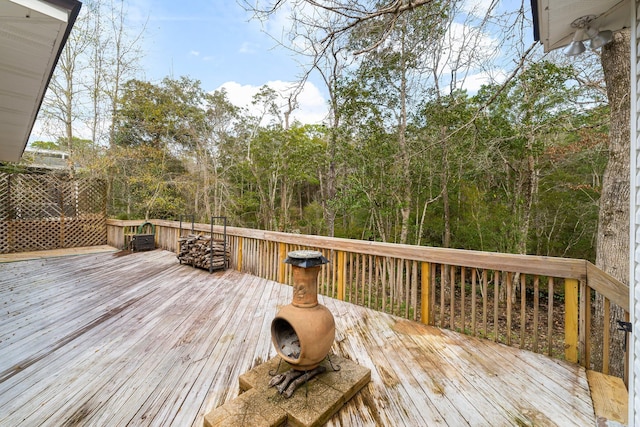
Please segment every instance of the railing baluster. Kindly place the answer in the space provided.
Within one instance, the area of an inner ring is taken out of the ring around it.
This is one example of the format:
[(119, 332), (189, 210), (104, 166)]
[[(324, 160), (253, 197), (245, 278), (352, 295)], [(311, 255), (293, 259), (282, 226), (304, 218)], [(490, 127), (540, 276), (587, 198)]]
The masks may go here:
[(552, 357), (553, 351), (552, 347), (553, 343), (553, 317), (554, 295), (554, 278), (549, 276), (548, 281), (548, 302), (547, 309), (548, 307), (547, 320), (547, 344), (548, 348), (547, 355)]
[(404, 288), (405, 289), (404, 296), (405, 305), (404, 312), (404, 317), (408, 319), (409, 317), (409, 309), (411, 306), (412, 293), (411, 282), (411, 272), (409, 260), (404, 260), (404, 279), (405, 283)]
[(583, 367), (590, 368), (591, 342), (590, 344), (591, 330), (591, 288), (581, 281), (580, 284), (580, 312), (579, 317), (580, 321), (579, 328), (579, 341), (580, 345), (579, 350), (580, 362)]
[(525, 348), (526, 321), (526, 275), (521, 273), (520, 277), (521, 303), (520, 311), (521, 309), (520, 320), (520, 348)]
[(412, 315), (413, 320), (418, 320), (418, 261), (412, 261), (411, 264), (411, 305), (413, 308), (413, 317)]
[(382, 289), (382, 311), (386, 313), (387, 299), (387, 292), (386, 288), (387, 278), (387, 258), (385, 257), (386, 258), (381, 258), (382, 269), (381, 273)]
[(476, 297), (477, 299), (476, 290), (476, 281), (477, 271), (474, 267), (471, 270), (471, 307), (472, 329), (472, 335), (477, 337), (476, 307)]
[(455, 283), (456, 275), (455, 266), (451, 265), (449, 267), (450, 281), (449, 285), (450, 299), (450, 329), (455, 331)]
[(429, 264), (429, 269), (431, 272), (431, 294), (429, 297), (429, 325), (435, 325), (436, 323), (436, 273), (437, 265), (432, 263)]
[(440, 267), (440, 320), (439, 318), (440, 327), (443, 328), (444, 326), (445, 294), (445, 286), (446, 281), (445, 279), (446, 275), (445, 271), (447, 266), (443, 264)]
[(506, 333), (506, 344), (510, 346), (511, 344), (512, 319), (512, 299), (513, 295), (512, 284), (512, 272), (507, 272), (506, 288), (507, 294), (506, 308), (507, 312), (506, 314), (507, 318), (506, 317), (507, 322)]
[(494, 270), (494, 329), (494, 341), (498, 343), (499, 329), (498, 327), (499, 317), (499, 272)]
[(482, 290), (483, 304), (483, 332), (485, 339), (488, 335), (488, 273), (485, 268), (482, 273), (482, 286), (483, 292)]
[(602, 364), (603, 362), (602, 371), (605, 374), (609, 374), (610, 348), (610, 302), (608, 298), (603, 297), (604, 302), (603, 307), (603, 345)]
[(380, 262), (380, 257), (376, 256), (375, 259), (375, 272), (376, 294), (375, 292), (376, 298), (375, 296), (376, 304), (376, 310), (380, 310), (382, 306), (381, 305), (381, 281), (379, 264)]
[(372, 308), (376, 308), (373, 305), (372, 295), (373, 281), (373, 264), (372, 266), (373, 257), (372, 255), (368, 255), (368, 281), (369, 285), (368, 290), (368, 307)]
[(357, 269), (354, 269), (354, 253), (349, 251), (348, 272), (347, 278), (348, 288), (348, 301), (352, 302), (353, 300), (354, 287), (357, 286), (357, 281), (354, 279), (357, 275)]
[(533, 336), (533, 351), (538, 353), (539, 347), (539, 332), (538, 328), (539, 318), (539, 276), (535, 274), (534, 279), (534, 303)]
[(460, 305), (461, 309), (461, 332), (465, 333), (466, 325), (465, 299), (466, 275), (466, 267), (461, 267), (460, 277), (461, 289), (461, 301)]

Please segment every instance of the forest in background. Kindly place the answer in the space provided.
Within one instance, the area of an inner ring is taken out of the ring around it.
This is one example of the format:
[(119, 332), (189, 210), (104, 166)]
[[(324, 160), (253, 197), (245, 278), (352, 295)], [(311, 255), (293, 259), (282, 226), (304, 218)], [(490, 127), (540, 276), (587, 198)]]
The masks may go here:
[[(469, 42), (453, 52), (448, 46), (451, 24), (462, 13), (461, 2), (435, 2), (398, 17), (388, 33), (379, 21), (367, 21), (355, 31), (323, 38), (323, 43), (313, 43), (303, 31), (293, 34), (298, 46), (317, 47), (309, 70), (321, 74), (329, 95), (329, 115), (323, 125), (304, 125), (289, 120), (296, 107), (295, 90), (285, 99), (267, 86), (254, 98), (254, 114), (231, 103), (224, 91), (207, 92), (196, 79), (185, 76), (154, 83), (139, 78), (135, 58), (139, 56), (139, 34), (125, 24), (126, 6), (123, 2), (87, 2), (63, 53), (42, 110), (43, 118), (58, 132), (55, 142), (37, 142), (34, 146), (64, 150), (71, 154), (69, 173), (103, 178), (108, 184), (108, 215), (120, 219), (149, 218), (176, 219), (185, 214), (205, 223), (213, 216), (226, 216), (233, 226), (422, 245), (579, 258), (594, 260), (602, 175), (607, 161), (608, 108), (600, 70), (584, 59), (572, 65), (551, 56), (531, 55), (514, 31), (532, 31), (525, 14), (490, 16), (465, 22), (477, 32), (486, 31), (486, 25), (501, 26), (504, 45), (487, 47)], [(513, 74), (471, 94), (457, 86), (471, 63), (489, 68), (487, 48), (513, 54)], [(93, 132), (90, 139), (79, 138), (75, 126), (81, 122)]]

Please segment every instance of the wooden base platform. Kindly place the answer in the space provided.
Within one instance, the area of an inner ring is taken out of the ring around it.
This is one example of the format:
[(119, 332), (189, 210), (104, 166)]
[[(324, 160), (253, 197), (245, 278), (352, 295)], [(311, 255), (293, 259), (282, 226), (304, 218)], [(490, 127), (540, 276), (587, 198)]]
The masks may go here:
[[(291, 287), (230, 270), (212, 273), (179, 265), (174, 253), (158, 250), (119, 256), (109, 253), (41, 259), (0, 264), (0, 425), (17, 426), (106, 425), (203, 426), (205, 413), (239, 396), (238, 376), (276, 356), (271, 344), (270, 323), (280, 306), (290, 303)], [(321, 302), (331, 310), (336, 320), (336, 342), (331, 352), (371, 369), (371, 382), (326, 423), (330, 426), (433, 426), (437, 425), (512, 426), (595, 426), (594, 410), (584, 369), (573, 364), (405, 320), (321, 296)]]

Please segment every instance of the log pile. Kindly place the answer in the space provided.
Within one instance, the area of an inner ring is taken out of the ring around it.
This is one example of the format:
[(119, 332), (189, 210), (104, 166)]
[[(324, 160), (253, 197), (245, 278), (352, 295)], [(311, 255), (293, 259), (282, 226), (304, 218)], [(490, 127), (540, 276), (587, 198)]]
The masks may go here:
[[(224, 241), (220, 240), (212, 240), (210, 236), (189, 234), (178, 239), (180, 249), (177, 257), (181, 264), (186, 264), (209, 270), (220, 269), (226, 268), (230, 259), (230, 249), (228, 244), (226, 247), (226, 258), (225, 253)], [(225, 258), (227, 261), (227, 265), (225, 265)], [(213, 257), (210, 256), (213, 251)]]

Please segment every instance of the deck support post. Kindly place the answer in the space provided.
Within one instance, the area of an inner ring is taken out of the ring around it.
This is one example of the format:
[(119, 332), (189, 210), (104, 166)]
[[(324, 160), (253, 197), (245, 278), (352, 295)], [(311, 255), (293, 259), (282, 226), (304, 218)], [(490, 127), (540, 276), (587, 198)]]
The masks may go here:
[(578, 363), (578, 280), (574, 279), (565, 279), (565, 359), (573, 363)]
[(345, 280), (346, 264), (345, 255), (346, 255), (344, 251), (337, 251), (338, 264), (337, 269), (337, 299), (343, 301), (345, 300)]
[(284, 262), (287, 256), (286, 244), (281, 242), (278, 245), (278, 260), (279, 258), (278, 267), (278, 282), (281, 283), (286, 284), (286, 270), (287, 266)]
[(431, 297), (431, 267), (430, 263), (426, 262), (422, 262), (421, 265), (421, 322), (428, 325), (431, 324)]

